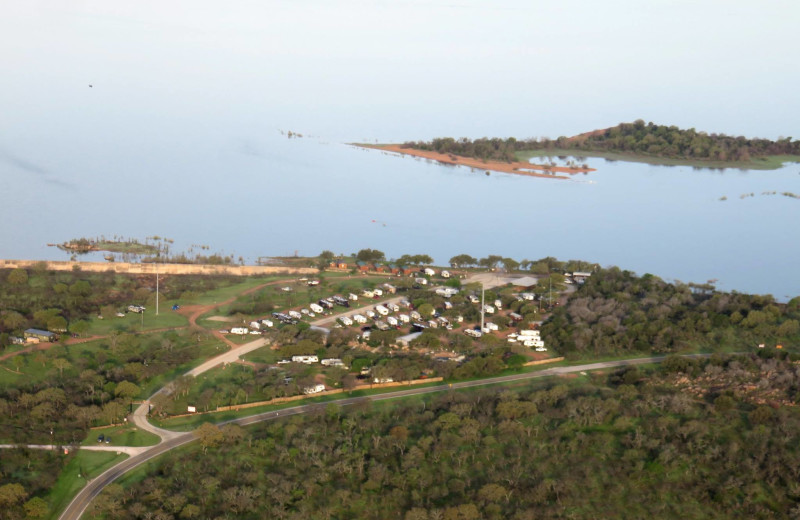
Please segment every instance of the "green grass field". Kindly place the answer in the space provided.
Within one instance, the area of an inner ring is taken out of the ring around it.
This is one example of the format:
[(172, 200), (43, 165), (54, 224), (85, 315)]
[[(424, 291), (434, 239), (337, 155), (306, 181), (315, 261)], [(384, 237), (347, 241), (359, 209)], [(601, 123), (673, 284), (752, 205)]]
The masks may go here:
[(526, 161), (536, 157), (557, 157), (561, 156), (595, 158), (602, 158), (615, 161), (644, 163), (654, 165), (677, 166), (688, 166), (702, 168), (726, 168), (748, 170), (772, 170), (780, 168), (786, 163), (793, 163), (800, 162), (800, 156), (780, 155), (754, 159), (746, 162), (690, 160), (655, 157), (633, 154), (613, 152), (576, 150), (566, 149), (552, 149), (548, 150), (530, 150), (520, 151), (515, 154), (519, 160)]
[(118, 455), (113, 452), (103, 452), (83, 451), (79, 450), (62, 471), (55, 485), (44, 498), (50, 505), (50, 515), (45, 518), (56, 520), (75, 495), (83, 488), (87, 481), (87, 477), (90, 479), (98, 476), (107, 469), (128, 457), (124, 454)]
[(133, 426), (112, 426), (114, 427), (100, 428), (90, 430), (87, 437), (80, 444), (84, 446), (91, 446), (98, 445), (97, 438), (101, 434), (112, 439), (110, 446), (128, 446), (132, 447), (153, 446), (159, 442), (159, 437), (149, 432), (141, 430)]
[(148, 307), (143, 314), (129, 312), (123, 317), (100, 319), (96, 316), (89, 320), (90, 327), (87, 335), (108, 335), (115, 331), (126, 332), (137, 332), (158, 329), (184, 327), (188, 326), (188, 319), (171, 310), (172, 305), (177, 302), (163, 300), (160, 304), (159, 315), (156, 316), (154, 307)]

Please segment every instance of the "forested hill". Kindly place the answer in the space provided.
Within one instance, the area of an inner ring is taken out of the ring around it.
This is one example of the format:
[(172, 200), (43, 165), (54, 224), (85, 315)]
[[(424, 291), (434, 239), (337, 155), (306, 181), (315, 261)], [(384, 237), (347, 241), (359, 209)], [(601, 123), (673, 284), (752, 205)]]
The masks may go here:
[(773, 141), (768, 139), (737, 137), (720, 134), (709, 134), (692, 129), (684, 130), (674, 126), (658, 125), (638, 120), (632, 123), (622, 123), (613, 127), (586, 133), (573, 137), (560, 137), (556, 139), (528, 139), (524, 140), (493, 138), (470, 139), (436, 138), (429, 142), (406, 142), (405, 147), (476, 158), (511, 162), (516, 160), (516, 152), (542, 150), (571, 150), (589, 152), (611, 152), (661, 158), (703, 161), (748, 162), (754, 159), (780, 155), (800, 155), (800, 142), (789, 137)]

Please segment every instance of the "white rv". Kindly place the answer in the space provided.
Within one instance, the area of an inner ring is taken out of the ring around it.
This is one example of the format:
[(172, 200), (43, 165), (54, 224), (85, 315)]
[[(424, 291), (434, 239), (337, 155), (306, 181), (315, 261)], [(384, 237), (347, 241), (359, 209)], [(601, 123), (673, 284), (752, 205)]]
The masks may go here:
[(381, 316), (385, 316), (389, 314), (389, 310), (385, 307), (383, 305), (379, 305), (375, 307), (375, 311), (379, 313)]
[(234, 327), (229, 330), (231, 330), (231, 334), (239, 334), (244, 335), (249, 333), (248, 329), (244, 327)]
[(292, 356), (292, 362), (296, 363), (311, 364), (319, 362), (318, 356), (314, 355), (301, 355), (297, 356)]
[(317, 314), (320, 314), (324, 312), (324, 309), (319, 305), (315, 303), (311, 303), (309, 306), (311, 310), (312, 311)]

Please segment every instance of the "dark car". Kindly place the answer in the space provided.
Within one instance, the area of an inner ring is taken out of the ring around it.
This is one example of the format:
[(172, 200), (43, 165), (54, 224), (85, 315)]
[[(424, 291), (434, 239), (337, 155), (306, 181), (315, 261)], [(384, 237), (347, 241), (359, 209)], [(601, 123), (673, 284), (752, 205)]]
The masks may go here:
[(109, 436), (106, 436), (104, 441), (106, 444), (110, 444), (112, 440), (113, 439)]
[(98, 444), (103, 442), (105, 438), (104, 434), (100, 434), (97, 439)]

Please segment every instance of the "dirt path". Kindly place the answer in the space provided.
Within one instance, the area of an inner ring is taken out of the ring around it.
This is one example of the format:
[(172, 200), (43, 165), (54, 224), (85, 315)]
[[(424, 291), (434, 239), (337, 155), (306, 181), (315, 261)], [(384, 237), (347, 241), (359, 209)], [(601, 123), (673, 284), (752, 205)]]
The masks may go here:
[(548, 178), (566, 179), (570, 177), (525, 170), (539, 170), (543, 172), (574, 174), (595, 171), (591, 168), (573, 168), (557, 166), (552, 167), (519, 161), (509, 163), (497, 161), (484, 161), (480, 159), (472, 158), (402, 147), (402, 145), (391, 144), (387, 145), (356, 145), (361, 147), (397, 153), (431, 160), (446, 164), (464, 166), (481, 170)]
[[(204, 305), (191, 305), (183, 306), (177, 311), (182, 315), (186, 316), (189, 321), (189, 327), (195, 327), (204, 328), (197, 325), (197, 321), (202, 315), (210, 312), (219, 307), (233, 303), (239, 297), (253, 293), (268, 286), (280, 284), (285, 284), (287, 280), (278, 280), (270, 282), (264, 283), (242, 292), (222, 302)], [(227, 338), (217, 330), (210, 330), (213, 336), (221, 341), (233, 349), (235, 349), (240, 346)]]

